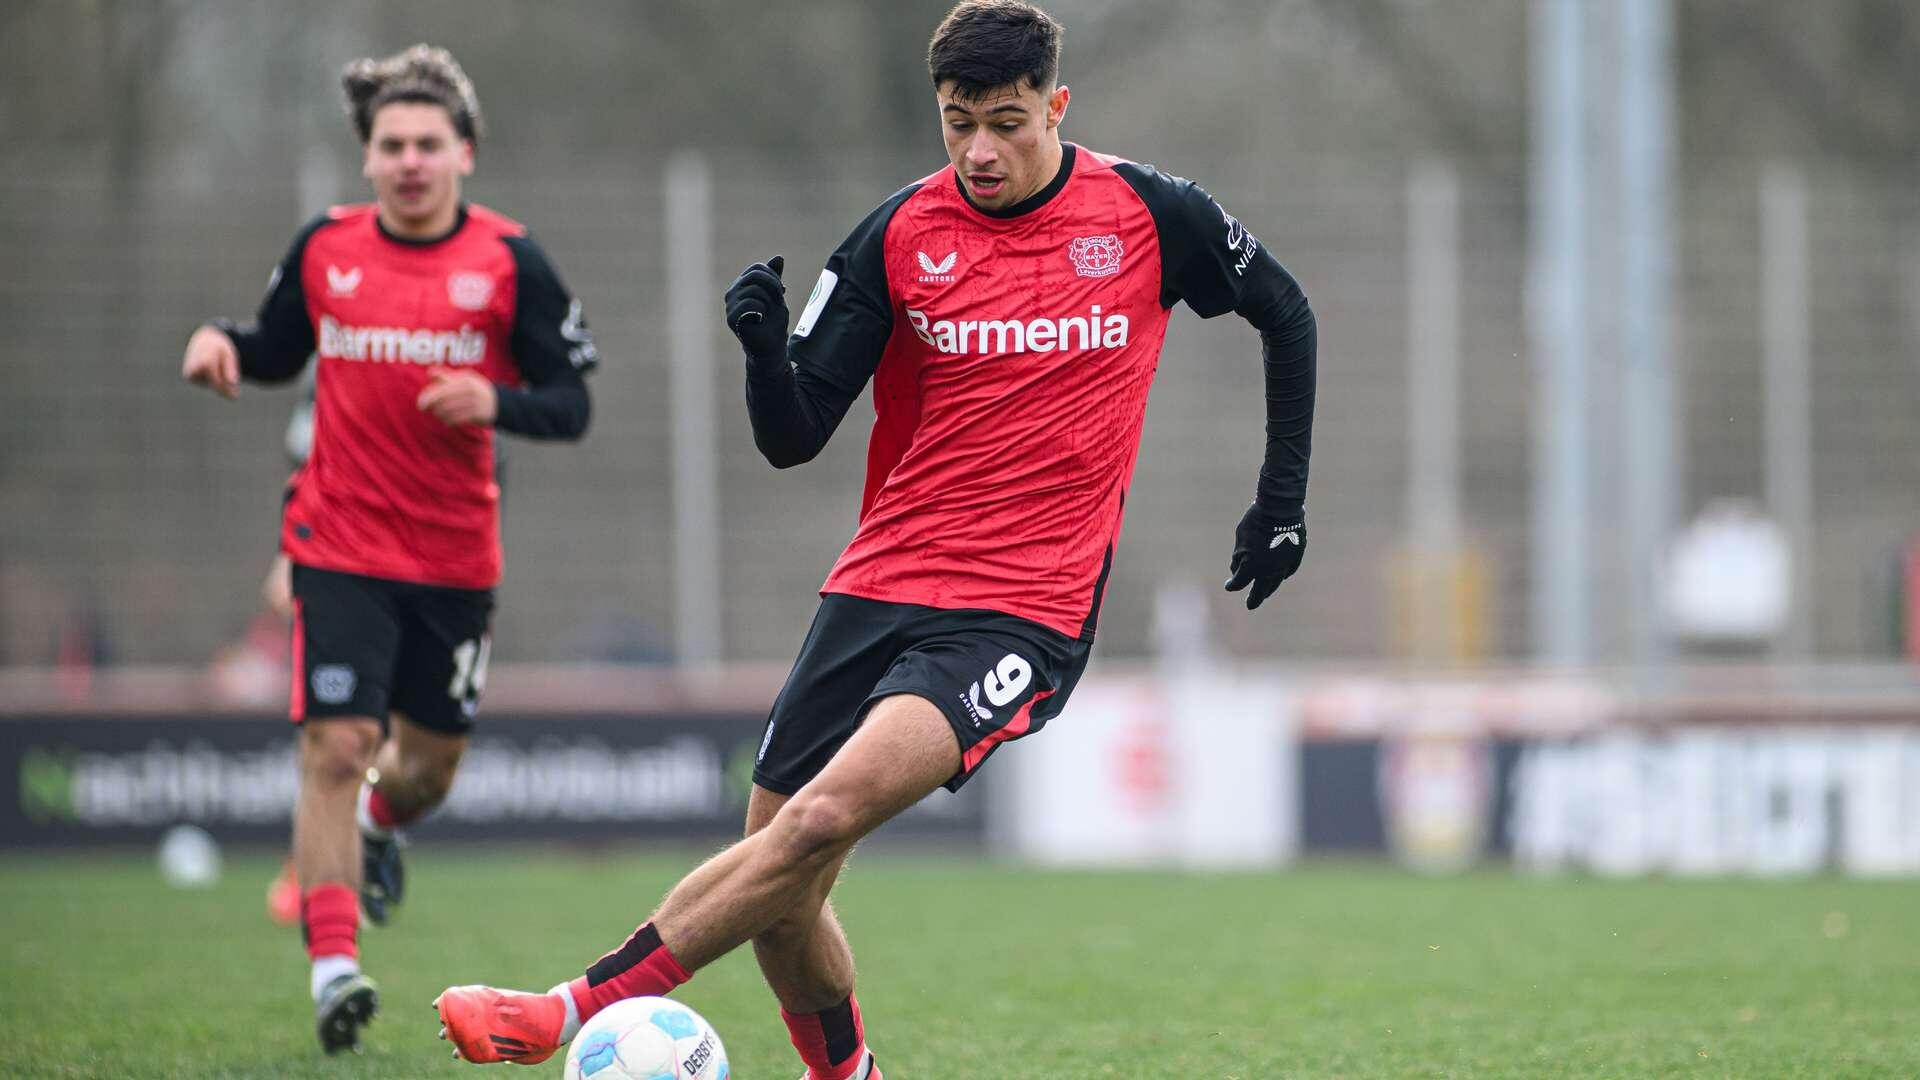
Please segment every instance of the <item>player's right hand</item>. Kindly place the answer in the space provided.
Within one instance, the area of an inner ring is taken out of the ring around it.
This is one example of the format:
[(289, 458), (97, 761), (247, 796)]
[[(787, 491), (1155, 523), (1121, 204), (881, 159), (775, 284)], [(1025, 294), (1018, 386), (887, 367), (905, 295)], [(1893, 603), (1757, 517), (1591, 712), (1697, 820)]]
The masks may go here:
[(784, 257), (776, 255), (765, 263), (754, 263), (741, 273), (726, 291), (724, 300), (727, 325), (739, 340), (749, 356), (755, 358), (784, 357), (789, 314), (784, 297), (784, 285), (781, 279)]
[(228, 335), (214, 326), (204, 326), (195, 331), (186, 346), (181, 376), (189, 383), (206, 387), (230, 400), (238, 399), (240, 386), (240, 366), (237, 351)]

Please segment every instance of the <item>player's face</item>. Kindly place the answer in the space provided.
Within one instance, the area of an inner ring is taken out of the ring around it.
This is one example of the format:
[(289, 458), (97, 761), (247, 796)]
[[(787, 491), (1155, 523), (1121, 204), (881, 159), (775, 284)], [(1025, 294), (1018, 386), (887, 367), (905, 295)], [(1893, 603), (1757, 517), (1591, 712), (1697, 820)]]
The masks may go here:
[(977, 99), (956, 96), (952, 81), (936, 89), (947, 153), (970, 197), (980, 207), (995, 210), (1009, 208), (1044, 188), (1056, 174), (1062, 153), (1057, 130), (1071, 95), (1065, 86), (1045, 90), (1018, 84), (994, 90)]
[(364, 175), (372, 182), (381, 217), (388, 228), (402, 235), (431, 236), (451, 228), (457, 217), (461, 179), (473, 172), (472, 142), (459, 137), (447, 110), (439, 105), (398, 101), (380, 108), (374, 117), (371, 134), (365, 149)]

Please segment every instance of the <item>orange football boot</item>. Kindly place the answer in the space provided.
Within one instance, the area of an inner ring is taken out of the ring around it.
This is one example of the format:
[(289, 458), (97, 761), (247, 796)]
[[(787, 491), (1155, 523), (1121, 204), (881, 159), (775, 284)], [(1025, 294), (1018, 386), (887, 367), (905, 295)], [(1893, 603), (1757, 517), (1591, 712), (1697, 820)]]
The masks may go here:
[(283, 865), (282, 869), (270, 883), (266, 893), (266, 909), (270, 919), (277, 924), (287, 926), (298, 924), (301, 916), (301, 892), (297, 876), (292, 862), (289, 858)]
[(567, 1006), (554, 994), (501, 990), (479, 984), (447, 988), (433, 1002), (442, 1023), (440, 1038), (454, 1042), (456, 1058), (475, 1063), (511, 1062), (528, 1066), (544, 1062), (561, 1046)]

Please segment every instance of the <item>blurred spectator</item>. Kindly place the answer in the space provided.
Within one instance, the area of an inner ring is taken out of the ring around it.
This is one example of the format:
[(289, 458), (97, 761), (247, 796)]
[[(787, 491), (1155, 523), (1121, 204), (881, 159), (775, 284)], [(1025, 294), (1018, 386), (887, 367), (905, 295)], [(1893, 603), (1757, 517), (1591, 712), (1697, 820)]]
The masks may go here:
[(70, 702), (83, 703), (91, 693), (93, 671), (98, 667), (111, 664), (114, 659), (104, 617), (98, 604), (89, 598), (71, 605), (57, 630), (56, 661), (62, 695)]

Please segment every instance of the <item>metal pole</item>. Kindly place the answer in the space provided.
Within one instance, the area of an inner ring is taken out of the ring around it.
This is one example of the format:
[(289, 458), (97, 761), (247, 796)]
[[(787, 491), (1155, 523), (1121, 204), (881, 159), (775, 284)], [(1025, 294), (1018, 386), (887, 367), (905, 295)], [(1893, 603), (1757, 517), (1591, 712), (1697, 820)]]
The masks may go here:
[(1407, 194), (1409, 226), (1408, 279), (1408, 525), (1412, 612), (1412, 656), (1431, 663), (1451, 657), (1459, 616), (1453, 603), (1452, 576), (1457, 572), (1460, 532), (1460, 443), (1459, 180), (1450, 162), (1424, 162), (1409, 177)]
[(683, 664), (716, 663), (722, 656), (716, 404), (711, 333), (716, 320), (711, 284), (712, 203), (710, 170), (703, 156), (679, 152), (668, 161), (665, 176), (666, 256), (673, 480), (672, 493), (675, 581), (675, 636), (677, 660)]
[(1672, 0), (1623, 0), (1618, 15), (1619, 43), (1617, 137), (1619, 173), (1618, 356), (1623, 382), (1621, 395), (1624, 541), (1627, 609), (1624, 613), (1628, 655), (1636, 665), (1644, 667), (1665, 663), (1671, 652), (1658, 597), (1659, 567), (1678, 515), (1680, 482), (1677, 395), (1672, 327), (1674, 243), (1672, 213), (1673, 135)]
[(1768, 511), (1787, 534), (1791, 550), (1790, 617), (1785, 633), (1776, 646), (1777, 656), (1803, 661), (1812, 657), (1811, 568), (1814, 513), (1812, 484), (1811, 341), (1808, 203), (1804, 178), (1796, 167), (1775, 163), (1764, 171), (1761, 187), (1761, 246), (1764, 318), (1765, 492)]
[(1530, 263), (1528, 297), (1529, 342), (1535, 377), (1530, 596), (1535, 655), (1549, 664), (1579, 664), (1591, 658), (1589, 573), (1589, 437), (1585, 400), (1589, 368), (1585, 309), (1587, 286), (1585, 107), (1581, 0), (1534, 0), (1530, 28), (1533, 162), (1531, 169)]

